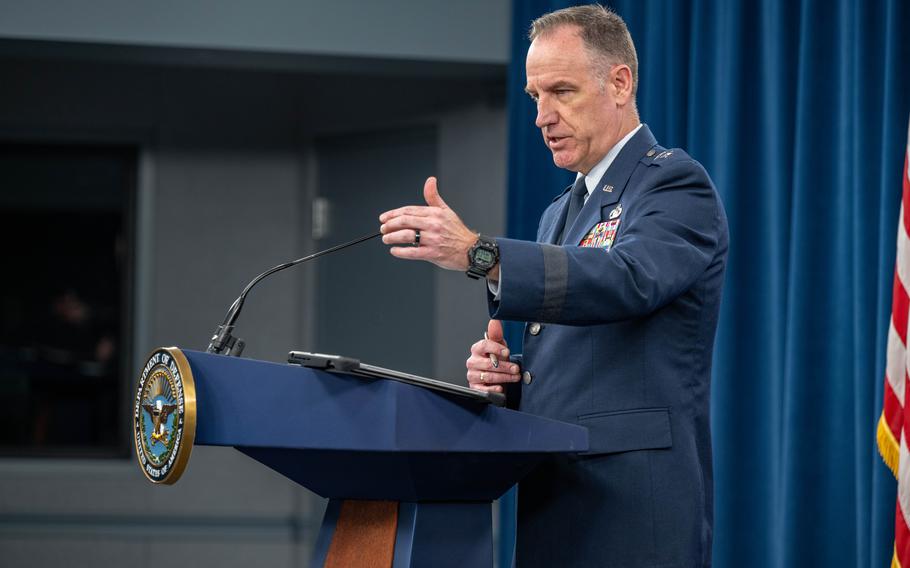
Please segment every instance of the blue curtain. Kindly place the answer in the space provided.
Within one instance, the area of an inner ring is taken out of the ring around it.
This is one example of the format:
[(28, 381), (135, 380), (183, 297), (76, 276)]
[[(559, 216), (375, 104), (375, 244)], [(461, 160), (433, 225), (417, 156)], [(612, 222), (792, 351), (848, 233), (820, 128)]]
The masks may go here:
[[(704, 164), (722, 195), (730, 222), (731, 248), (715, 356), (712, 402), (715, 467), (715, 565), (720, 567), (825, 566), (889, 566), (892, 549), (895, 484), (875, 449), (875, 428), (881, 408), (885, 351), (902, 172), (910, 112), (910, 40), (910, 1), (764, 0), (617, 1), (612, 6), (628, 22), (640, 59), (639, 113), (664, 146), (680, 146)], [(509, 171), (508, 230), (511, 237), (534, 239), (539, 214), (572, 175), (555, 168), (534, 124), (534, 106), (523, 93), (527, 27), (533, 18), (571, 2), (514, 0), (509, 93)], [(508, 563), (514, 526), (506, 514), (500, 557)], [(521, 339), (513, 328), (512, 344)]]

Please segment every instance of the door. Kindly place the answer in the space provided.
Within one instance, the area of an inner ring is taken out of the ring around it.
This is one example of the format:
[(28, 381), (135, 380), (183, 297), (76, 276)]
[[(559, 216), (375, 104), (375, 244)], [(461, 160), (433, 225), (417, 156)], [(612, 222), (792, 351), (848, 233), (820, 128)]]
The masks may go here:
[[(392, 257), (379, 239), (375, 239), (317, 260), (316, 326), (311, 350), (355, 357), (365, 362), (431, 377), (433, 367), (435, 282), (433, 265), (424, 262), (406, 261)], [(424, 180), (436, 170), (436, 133), (434, 128), (421, 127), (361, 134), (351, 134), (322, 139), (316, 143), (318, 191), (327, 204), (325, 233), (316, 243), (316, 249), (320, 250), (378, 230), (380, 212), (407, 204), (423, 204), (422, 191)]]

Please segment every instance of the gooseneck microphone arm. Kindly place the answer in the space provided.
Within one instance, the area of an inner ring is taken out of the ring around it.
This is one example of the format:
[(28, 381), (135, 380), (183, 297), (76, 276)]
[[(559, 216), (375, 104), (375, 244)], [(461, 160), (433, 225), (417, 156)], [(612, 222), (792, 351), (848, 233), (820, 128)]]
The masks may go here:
[(211, 339), (207, 349), (207, 353), (223, 354), (233, 356), (240, 356), (245, 345), (244, 341), (231, 335), (247, 295), (257, 283), (274, 273), (296, 265), (340, 250), (380, 236), (382, 234), (378, 232), (373, 234), (363, 236), (353, 240), (274, 267), (260, 274), (249, 283), (230, 307), (222, 324), (219, 325)]

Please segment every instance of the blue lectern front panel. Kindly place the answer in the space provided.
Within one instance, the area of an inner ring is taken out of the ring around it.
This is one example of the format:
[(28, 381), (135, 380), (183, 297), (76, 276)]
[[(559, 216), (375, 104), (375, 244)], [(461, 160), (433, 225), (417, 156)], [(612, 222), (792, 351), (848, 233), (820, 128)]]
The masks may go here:
[(300, 367), (184, 350), (194, 374), (197, 396), (196, 444), (232, 446), (325, 497), (417, 501), (440, 500), (488, 500), (498, 497), (547, 454), (587, 451), (587, 430), (581, 427), (458, 398), (395, 381), (332, 374)]

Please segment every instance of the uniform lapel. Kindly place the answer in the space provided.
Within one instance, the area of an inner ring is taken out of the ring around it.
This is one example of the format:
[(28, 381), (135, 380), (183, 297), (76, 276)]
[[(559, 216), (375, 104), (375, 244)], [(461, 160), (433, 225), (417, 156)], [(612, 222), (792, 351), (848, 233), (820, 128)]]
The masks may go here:
[(604, 208), (613, 206), (619, 202), (622, 194), (630, 178), (638, 163), (645, 155), (648, 150), (657, 144), (656, 140), (646, 124), (627, 142), (600, 180), (583, 208), (567, 233), (564, 244), (572, 246), (578, 245), (594, 225), (606, 218), (607, 212), (601, 213)]
[(550, 244), (558, 244), (557, 239), (562, 233), (569, 201), (571, 186), (570, 184), (554, 201), (556, 205), (552, 210), (555, 215), (551, 221), (547, 223), (543, 223), (542, 226), (547, 227), (541, 236), (540, 242)]

